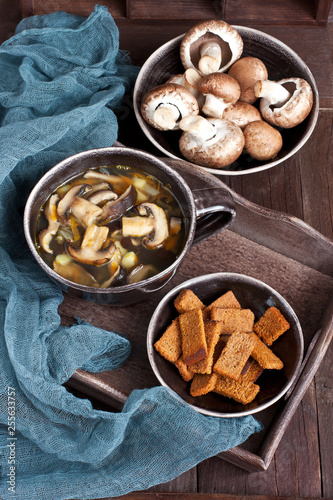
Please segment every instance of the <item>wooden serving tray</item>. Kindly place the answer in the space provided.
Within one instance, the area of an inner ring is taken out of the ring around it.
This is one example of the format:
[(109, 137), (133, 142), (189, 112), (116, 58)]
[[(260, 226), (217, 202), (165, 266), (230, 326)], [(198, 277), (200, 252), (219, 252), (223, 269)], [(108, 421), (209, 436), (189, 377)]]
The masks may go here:
[[(243, 444), (218, 455), (223, 459), (249, 471), (262, 471), (268, 468), (277, 447), (295, 411), (322, 361), (333, 335), (333, 303), (331, 299), (333, 292), (333, 243), (299, 219), (255, 205), (234, 192), (221, 181), (203, 170), (184, 161), (163, 159), (183, 176), (194, 193), (199, 189), (226, 190), (234, 197), (237, 211), (236, 219), (227, 230), (222, 231), (217, 227), (212, 227), (213, 236), (194, 245), (182, 263), (172, 281), (164, 288), (148, 297), (146, 301), (130, 307), (116, 308), (85, 301), (67, 294), (59, 310), (64, 323), (68, 324), (76, 317), (80, 317), (94, 325), (126, 335), (132, 344), (132, 351), (127, 361), (119, 369), (95, 374), (77, 370), (67, 385), (116, 409), (120, 409), (132, 390), (152, 387), (158, 384), (149, 364), (146, 348), (146, 334), (149, 321), (154, 309), (165, 293), (178, 284), (192, 277), (215, 272), (239, 272), (260, 279), (277, 290), (291, 304), (299, 318), (304, 333), (305, 355), (299, 378), (283, 399), (254, 416), (264, 424), (264, 431), (252, 436)], [(201, 221), (198, 225), (200, 232), (200, 226), (210, 221)]]

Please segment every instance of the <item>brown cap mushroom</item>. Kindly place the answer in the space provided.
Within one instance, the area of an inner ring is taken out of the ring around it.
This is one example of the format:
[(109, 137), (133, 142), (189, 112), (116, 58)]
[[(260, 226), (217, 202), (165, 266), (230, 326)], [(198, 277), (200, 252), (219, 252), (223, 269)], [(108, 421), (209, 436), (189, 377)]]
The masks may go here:
[(260, 161), (266, 161), (274, 158), (281, 149), (283, 144), (282, 137), (279, 131), (264, 121), (262, 120), (252, 122), (246, 126), (244, 130), (245, 146), (245, 151), (253, 158)]
[(308, 115), (312, 109), (313, 101), (313, 93), (310, 85), (303, 78), (286, 78), (277, 82), (267, 81), (258, 81), (255, 86), (255, 90), (257, 97), (261, 97), (260, 106), (260, 110), (264, 119), (270, 123), (283, 128), (291, 128), (301, 123)]
[(45, 206), (44, 210), (44, 214), (48, 222), (48, 227), (44, 230), (41, 231), (38, 235), (38, 240), (41, 247), (47, 254), (52, 254), (53, 252), (49, 245), (53, 237), (57, 233), (60, 224), (57, 218), (56, 204), (59, 199), (58, 194), (54, 194), (50, 196), (50, 197)]
[(182, 118), (192, 114), (199, 114), (199, 107), (196, 99), (191, 92), (181, 85), (173, 83), (167, 83), (153, 88), (147, 92), (143, 98), (141, 105), (141, 109), (142, 117), (152, 126), (160, 130), (175, 130), (179, 129), (179, 122)]
[(128, 283), (131, 284), (136, 283), (140, 281), (142, 281), (151, 277), (158, 273), (158, 271), (154, 265), (150, 264), (141, 264), (137, 266), (129, 273), (128, 278)]
[(100, 214), (96, 217), (99, 224), (105, 224), (120, 217), (125, 214), (127, 210), (128, 210), (134, 205), (136, 201), (137, 195), (135, 187), (131, 184), (124, 192), (123, 194), (116, 199), (114, 199), (105, 203)]
[(154, 249), (162, 245), (169, 235), (168, 223), (165, 212), (162, 208), (157, 205), (153, 203), (143, 203), (139, 205), (138, 204), (137, 209), (140, 215), (145, 216), (151, 215), (153, 219), (154, 223), (154, 229), (151, 237), (143, 237), (142, 243), (146, 248), (150, 249)]
[(116, 248), (113, 242), (106, 248), (102, 249), (103, 244), (105, 243), (109, 232), (109, 228), (105, 226), (96, 226), (95, 224), (91, 224), (86, 230), (80, 248), (73, 247), (69, 244), (67, 244), (67, 249), (70, 256), (77, 261), (85, 264), (96, 265), (100, 265), (104, 264), (110, 260), (114, 254)]
[(80, 265), (73, 261), (71, 257), (66, 254), (59, 254), (55, 259), (53, 263), (53, 270), (58, 274), (64, 278), (70, 281), (83, 285), (97, 288), (98, 284), (95, 278), (85, 269)]
[(236, 124), (243, 130), (249, 123), (253, 121), (257, 121), (262, 119), (260, 112), (257, 108), (250, 104), (242, 101), (239, 101), (234, 104), (229, 106), (225, 109), (222, 117)]
[[(99, 179), (100, 181), (107, 182), (112, 187), (117, 189), (121, 191), (129, 186), (130, 182), (128, 178), (124, 176), (103, 173), (96, 170), (88, 170), (83, 177), (89, 179)], [(92, 186), (92, 190), (94, 190), (94, 186)], [(99, 189), (105, 189), (104, 187)]]
[(61, 198), (57, 206), (57, 213), (60, 220), (63, 224), (68, 225), (69, 223), (66, 218), (66, 214), (74, 201), (75, 197), (83, 194), (92, 188), (87, 184), (78, 184), (69, 189), (65, 195)]
[(237, 102), (240, 96), (241, 91), (238, 82), (227, 74), (215, 72), (205, 76), (201, 80), (198, 86), (199, 92), (206, 96), (205, 102), (202, 108), (202, 112), (207, 116), (217, 118), (222, 118), (224, 110), (231, 104), (233, 104)]
[(242, 58), (235, 62), (227, 73), (239, 82), (241, 90), (240, 100), (252, 104), (257, 100), (257, 96), (255, 95), (254, 88), (255, 83), (259, 80), (266, 80), (268, 77), (267, 69), (264, 63), (259, 58), (248, 56)]
[(100, 203), (108, 201), (117, 199), (119, 197), (116, 193), (109, 189), (104, 189), (96, 191), (88, 197), (88, 200), (92, 203), (96, 204), (97, 205)]
[(197, 24), (188, 31), (182, 39), (180, 49), (180, 56), (182, 63), (185, 68), (194, 68), (204, 75), (214, 72), (224, 72), (241, 56), (243, 49), (243, 41), (237, 30), (222, 20), (208, 20)]
[(181, 137), (179, 144), (180, 150), (184, 157), (194, 163), (205, 167), (216, 168), (222, 168), (232, 163), (239, 157), (242, 152), (245, 142), (242, 130), (238, 126), (227, 120), (210, 118), (206, 119), (201, 116), (195, 117), (187, 117), (180, 122), (180, 127), (184, 132)]

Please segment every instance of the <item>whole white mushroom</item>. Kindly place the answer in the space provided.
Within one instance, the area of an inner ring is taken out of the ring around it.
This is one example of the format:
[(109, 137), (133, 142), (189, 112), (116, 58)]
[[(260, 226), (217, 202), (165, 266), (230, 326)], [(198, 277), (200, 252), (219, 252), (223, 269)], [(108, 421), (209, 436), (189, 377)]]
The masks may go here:
[(143, 118), (151, 125), (155, 128), (163, 131), (179, 129), (179, 121), (183, 118), (192, 114), (197, 115), (199, 112), (198, 102), (192, 93), (188, 89), (181, 85), (174, 83), (166, 83), (153, 88), (146, 93), (141, 103), (141, 113)]
[(180, 121), (179, 127), (184, 131), (179, 142), (179, 147), (181, 152), (186, 159), (194, 163), (205, 167), (216, 168), (223, 168), (234, 162), (242, 153), (245, 142), (244, 136), (242, 130), (238, 126), (227, 120), (214, 118), (210, 118), (206, 119), (201, 116), (189, 116)]
[(237, 30), (224, 21), (220, 20), (208, 20), (197, 24), (186, 33), (181, 42), (180, 51), (180, 58), (185, 69), (190, 68), (196, 68), (203, 76), (214, 72), (225, 72), (241, 55), (243, 51), (243, 41)]
[(267, 80), (259, 81), (255, 84), (255, 92), (257, 97), (261, 98), (260, 105), (260, 110), (263, 117), (266, 121), (274, 125), (284, 128), (291, 128), (296, 126), (302, 122), (307, 117), (311, 110), (313, 105), (313, 94), (312, 89), (308, 82), (301, 78), (287, 78), (276, 82)]

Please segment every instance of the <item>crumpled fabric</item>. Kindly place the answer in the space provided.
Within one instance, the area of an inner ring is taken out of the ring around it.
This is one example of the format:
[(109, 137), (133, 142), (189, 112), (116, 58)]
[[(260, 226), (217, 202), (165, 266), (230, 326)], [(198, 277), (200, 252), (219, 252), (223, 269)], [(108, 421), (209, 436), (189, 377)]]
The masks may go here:
[(121, 495), (171, 480), (203, 460), (242, 443), (253, 433), (260, 430), (260, 424), (252, 417), (221, 419), (202, 415), (187, 405), (173, 392), (163, 386), (131, 393), (122, 411), (113, 413), (94, 409), (88, 400), (76, 398), (63, 385), (79, 367), (92, 372), (115, 369), (127, 360), (131, 347), (125, 336), (97, 328), (78, 319), (76, 324), (68, 327), (61, 325), (57, 309), (63, 298), (61, 290), (37, 265), (25, 242), (22, 219), (25, 203), (32, 188), (45, 172), (61, 160), (80, 151), (113, 145), (117, 137), (117, 119), (113, 110), (121, 105), (124, 94), (130, 92), (139, 69), (131, 65), (127, 55), (119, 50), (119, 38), (116, 24), (105, 7), (97, 6), (88, 19), (59, 12), (25, 19), (19, 24), (16, 34), (0, 47), (0, 263), (0, 447), (0, 498), (20, 500), (57, 500), (75, 498), (85, 499)]

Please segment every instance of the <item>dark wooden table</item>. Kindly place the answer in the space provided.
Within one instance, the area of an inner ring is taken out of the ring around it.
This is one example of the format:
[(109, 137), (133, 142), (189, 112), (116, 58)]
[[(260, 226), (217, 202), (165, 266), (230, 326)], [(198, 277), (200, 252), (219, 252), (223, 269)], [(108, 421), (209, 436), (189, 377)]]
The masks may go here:
[[(128, 494), (125, 498), (129, 500), (161, 499), (202, 500), (234, 500), (244, 496), (252, 499), (277, 497), (292, 498), (333, 498), (333, 439), (332, 434), (333, 376), (333, 347), (331, 344), (314, 378), (284, 433), (268, 469), (264, 471), (250, 473), (217, 457), (207, 460), (171, 482), (153, 487), (149, 492)], [(269, 170), (257, 174), (222, 178), (223, 182), (242, 197), (264, 207), (286, 213), (304, 221), (328, 238), (333, 239), (333, 77), (333, 17), (326, 26), (309, 26), (274, 24), (254, 24), (252, 19), (251, 26), (268, 33), (283, 41), (298, 53), (309, 66), (317, 82), (320, 98), (320, 110), (318, 123), (310, 139), (300, 151), (285, 162)], [(141, 65), (154, 49), (170, 39), (186, 31), (193, 24), (192, 20), (153, 22), (142, 19), (132, 23), (120, 18), (117, 23), (120, 31), (120, 47), (130, 52), (133, 62)], [(126, 145), (140, 148), (162, 156), (148, 141), (140, 130), (135, 120), (130, 97), (126, 98), (123, 116), (119, 116), (119, 139)], [(18, 9), (0, 20), (1, 39), (8, 37), (19, 16)], [(61, 312), (68, 321), (77, 313), (73, 298), (65, 297)], [(107, 327), (109, 323), (109, 309), (104, 307), (99, 310), (97, 325)], [(93, 317), (97, 307), (87, 305), (86, 318)], [(219, 239), (213, 238), (204, 243), (206, 250), (218, 243)], [(94, 399), (93, 403), (98, 408), (109, 409), (105, 403)], [(1, 0), (0, 9), (7, 3)], [(18, 6), (19, 2), (13, 2), (12, 6)], [(200, 269), (202, 275), (207, 269)]]

